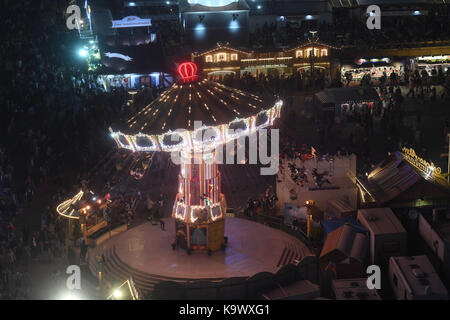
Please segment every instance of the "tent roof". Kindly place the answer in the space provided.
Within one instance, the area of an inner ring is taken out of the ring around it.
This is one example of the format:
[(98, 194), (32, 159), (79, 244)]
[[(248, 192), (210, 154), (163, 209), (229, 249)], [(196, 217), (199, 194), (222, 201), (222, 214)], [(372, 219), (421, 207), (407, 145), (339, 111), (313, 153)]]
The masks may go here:
[(335, 218), (321, 222), (326, 234), (327, 233), (328, 234), (341, 227), (344, 225), (347, 225), (354, 229), (356, 232), (360, 232), (364, 233), (368, 230), (365, 228), (355, 219), (351, 217), (345, 217), (343, 218)]
[(322, 104), (331, 103), (337, 104), (365, 102), (375, 102), (380, 101), (379, 95), (376, 90), (372, 87), (365, 88), (359, 87), (348, 87), (344, 88), (336, 88), (326, 89), (317, 93), (315, 95)]
[[(410, 190), (419, 183), (424, 182), (431, 187), (434, 185), (439, 186), (443, 193), (449, 194), (448, 186), (437, 183), (433, 183), (432, 180), (426, 180), (418, 170), (406, 160), (400, 152), (395, 152), (368, 175), (367, 181), (363, 182), (364, 185), (374, 199), (379, 203), (384, 203), (398, 197), (407, 190)], [(426, 187), (422, 187), (417, 191), (421, 193), (421, 196), (425, 196)], [(442, 193), (437, 194), (436, 190), (431, 192), (442, 197)]]
[(363, 262), (364, 260), (368, 245), (368, 237), (356, 231), (350, 225), (343, 225), (329, 234), (326, 239), (319, 257), (322, 261), (327, 260), (338, 262), (348, 258)]

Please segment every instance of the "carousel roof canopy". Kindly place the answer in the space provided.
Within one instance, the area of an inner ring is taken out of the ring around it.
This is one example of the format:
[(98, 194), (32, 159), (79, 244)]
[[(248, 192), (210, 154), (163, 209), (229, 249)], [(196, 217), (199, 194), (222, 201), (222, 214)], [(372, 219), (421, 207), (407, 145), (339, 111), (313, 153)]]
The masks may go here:
[(260, 96), (205, 79), (201, 80), (197, 73), (197, 65), (192, 62), (184, 62), (179, 65), (177, 70), (180, 76), (179, 82), (175, 83), (158, 98), (146, 106), (126, 121), (109, 128), (111, 135), (119, 147), (135, 151), (169, 151), (211, 150), (218, 146), (261, 129), (271, 126), (276, 118), (279, 118), (283, 101), (265, 92)]
[(175, 83), (158, 98), (130, 118), (126, 122), (112, 127), (125, 134), (132, 135), (139, 134), (158, 135), (179, 129), (194, 130), (194, 121), (201, 121), (203, 126), (217, 126), (257, 115), (260, 111), (269, 109), (274, 106), (276, 99), (273, 95), (268, 94), (260, 96), (227, 86), (210, 80), (204, 80), (187, 83)]

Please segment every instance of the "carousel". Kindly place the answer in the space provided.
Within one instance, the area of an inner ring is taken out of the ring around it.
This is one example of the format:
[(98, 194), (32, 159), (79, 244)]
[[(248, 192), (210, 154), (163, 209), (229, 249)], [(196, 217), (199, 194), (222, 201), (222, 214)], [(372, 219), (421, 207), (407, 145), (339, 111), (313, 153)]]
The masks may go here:
[(225, 226), (225, 216), (227, 208), (225, 196), (221, 192), (221, 175), (217, 167), (216, 152), (224, 145), (240, 137), (245, 137), (261, 129), (271, 126), (276, 118), (280, 116), (282, 101), (269, 94), (260, 96), (229, 87), (203, 78), (197, 74), (197, 66), (192, 62), (185, 62), (178, 66), (178, 80), (157, 99), (142, 109), (124, 123), (113, 125), (109, 130), (119, 148), (137, 152), (170, 152), (173, 163), (176, 154), (180, 168), (178, 190), (173, 207), (172, 213), (175, 223), (175, 238), (172, 244), (172, 249), (183, 248), (188, 252), (197, 251), (213, 252), (225, 248), (227, 240), (224, 236)]

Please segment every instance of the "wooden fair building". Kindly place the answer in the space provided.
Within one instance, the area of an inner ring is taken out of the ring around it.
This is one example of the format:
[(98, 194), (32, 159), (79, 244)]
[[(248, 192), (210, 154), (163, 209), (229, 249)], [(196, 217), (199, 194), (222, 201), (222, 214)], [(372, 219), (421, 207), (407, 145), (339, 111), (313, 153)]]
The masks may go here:
[(333, 77), (340, 71), (335, 66), (334, 59), (339, 48), (323, 43), (316, 41), (309, 41), (294, 48), (265, 51), (247, 51), (227, 46), (219, 43), (215, 48), (204, 52), (192, 54), (192, 59), (196, 64), (200, 66), (207, 75), (219, 75), (229, 73), (242, 73), (247, 72), (255, 75), (262, 74), (282, 74), (291, 75), (296, 71), (300, 71), (310, 72), (311, 68), (324, 70)]

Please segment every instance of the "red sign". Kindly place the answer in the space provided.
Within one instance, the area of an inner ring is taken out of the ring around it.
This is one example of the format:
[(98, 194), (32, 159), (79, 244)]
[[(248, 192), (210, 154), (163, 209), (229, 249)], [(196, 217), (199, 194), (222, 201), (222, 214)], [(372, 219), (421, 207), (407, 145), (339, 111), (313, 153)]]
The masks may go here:
[(179, 65), (177, 71), (181, 78), (183, 82), (192, 82), (196, 77), (197, 67), (195, 63), (191, 62), (184, 62)]

